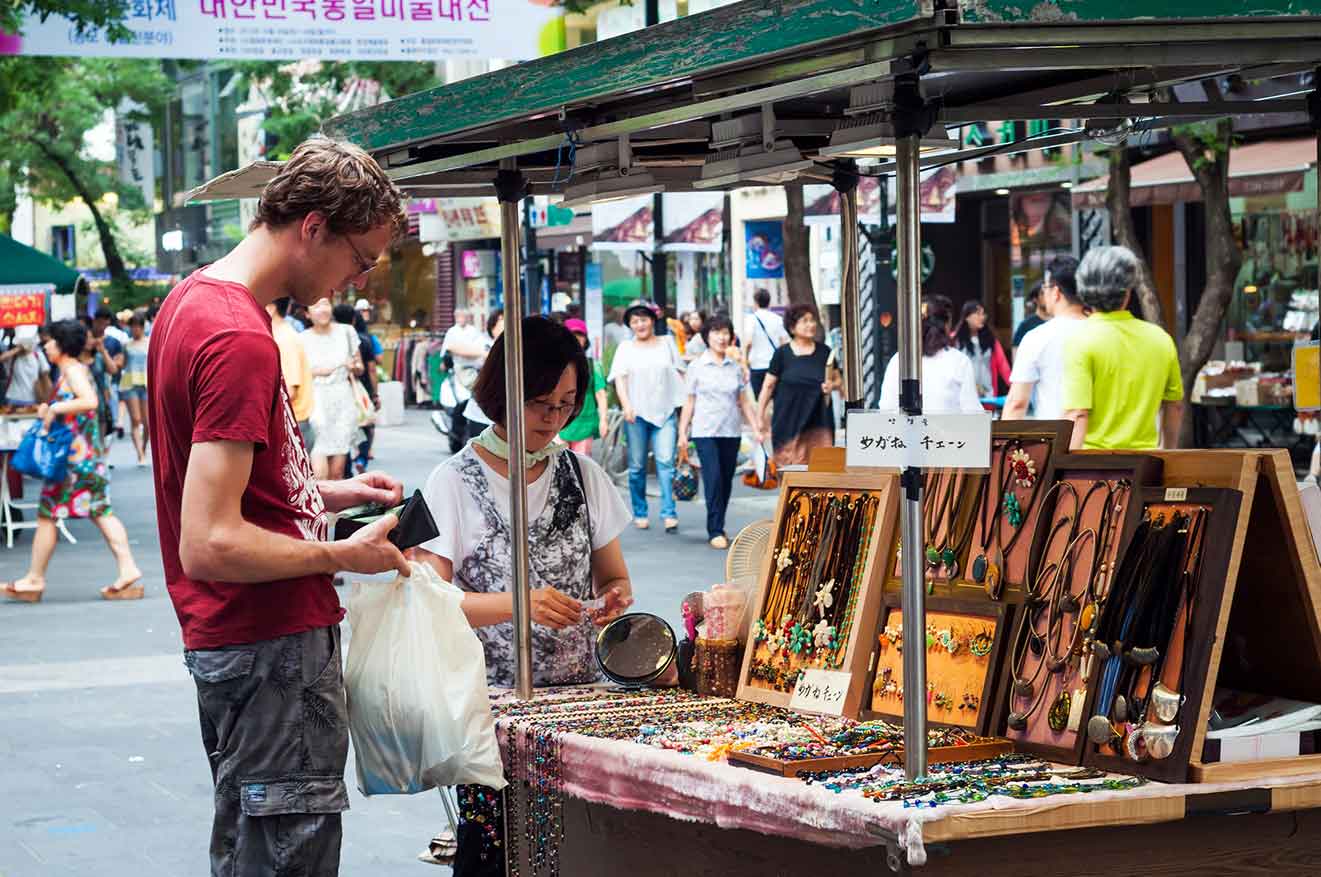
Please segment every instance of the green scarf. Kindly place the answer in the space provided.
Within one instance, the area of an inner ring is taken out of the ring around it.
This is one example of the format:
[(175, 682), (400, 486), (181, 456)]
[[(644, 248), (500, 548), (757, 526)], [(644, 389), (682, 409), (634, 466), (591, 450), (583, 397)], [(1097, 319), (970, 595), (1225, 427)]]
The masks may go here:
[[(481, 447), (500, 459), (508, 461), (510, 452), (508, 443), (496, 433), (494, 426), (489, 426), (472, 440), (473, 444)], [(537, 451), (525, 452), (525, 468), (531, 468), (541, 461), (549, 459), (566, 449), (565, 445), (553, 441), (545, 447)]]

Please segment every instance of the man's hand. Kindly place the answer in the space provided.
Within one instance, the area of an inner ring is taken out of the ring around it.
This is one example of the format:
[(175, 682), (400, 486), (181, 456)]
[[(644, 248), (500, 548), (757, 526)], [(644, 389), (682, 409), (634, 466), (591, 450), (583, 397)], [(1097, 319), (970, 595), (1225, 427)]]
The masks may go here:
[(382, 472), (370, 471), (348, 480), (319, 482), (318, 486), (327, 510), (337, 512), (360, 505), (369, 504), (377, 504), (392, 508), (402, 502), (403, 488), (399, 481)]
[(343, 572), (374, 574), (395, 570), (406, 577), (411, 574), (411, 568), (401, 551), (386, 539), (399, 522), (394, 515), (386, 515), (377, 521), (357, 531), (349, 539), (335, 543), (336, 557)]

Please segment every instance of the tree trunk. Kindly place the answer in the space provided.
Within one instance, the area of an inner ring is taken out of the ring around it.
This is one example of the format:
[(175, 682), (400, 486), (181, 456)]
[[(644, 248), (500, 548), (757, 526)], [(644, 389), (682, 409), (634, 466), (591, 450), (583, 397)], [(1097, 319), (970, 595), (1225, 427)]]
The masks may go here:
[(1150, 269), (1133, 223), (1130, 198), (1131, 186), (1131, 169), (1126, 147), (1120, 146), (1109, 149), (1109, 173), (1106, 198), (1106, 205), (1110, 215), (1112, 237), (1116, 243), (1129, 249), (1139, 258), (1139, 278), (1136, 292), (1145, 319), (1169, 329), (1160, 300), (1156, 291)]
[[(1227, 119), (1217, 123), (1214, 143), (1209, 145), (1196, 137), (1174, 130), (1173, 139), (1202, 190), (1206, 216), (1205, 246), (1206, 256), (1206, 283), (1197, 308), (1193, 315), (1180, 352), (1180, 363), (1186, 401), (1189, 397), (1198, 373), (1208, 360), (1220, 336), (1221, 326), (1234, 292), (1234, 286), (1242, 261), (1242, 254), (1235, 239), (1233, 221), (1229, 203), (1229, 156), (1233, 133), (1232, 122)], [(1191, 445), (1193, 417), (1190, 404), (1185, 406), (1181, 434), (1181, 447)]]
[(783, 225), (784, 265), (789, 305), (808, 304), (816, 306), (810, 259), (810, 233), (804, 221), (804, 198), (802, 184), (791, 183), (785, 186), (787, 210)]
[(38, 138), (32, 138), (32, 142), (62, 173), (87, 206), (96, 227), (112, 289), (124, 294), (131, 292), (133, 285), (110, 225), (98, 207), (95, 198), (64, 157), (56, 150)]

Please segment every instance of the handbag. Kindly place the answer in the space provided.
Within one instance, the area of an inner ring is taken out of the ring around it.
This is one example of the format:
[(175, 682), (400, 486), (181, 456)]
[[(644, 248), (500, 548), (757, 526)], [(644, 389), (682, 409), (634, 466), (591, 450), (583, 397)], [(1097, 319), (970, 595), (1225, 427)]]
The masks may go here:
[(673, 483), (673, 491), (676, 500), (687, 501), (694, 499), (698, 492), (699, 480), (696, 470), (690, 465), (685, 463), (677, 467)]
[(357, 423), (358, 427), (370, 426), (375, 423), (377, 411), (368, 391), (358, 379), (350, 378), (353, 389), (355, 402), (358, 416)]
[(65, 424), (55, 423), (48, 430), (41, 421), (35, 421), (25, 433), (10, 462), (11, 467), (24, 474), (49, 482), (63, 482), (67, 474), (68, 457), (74, 438), (74, 432)]

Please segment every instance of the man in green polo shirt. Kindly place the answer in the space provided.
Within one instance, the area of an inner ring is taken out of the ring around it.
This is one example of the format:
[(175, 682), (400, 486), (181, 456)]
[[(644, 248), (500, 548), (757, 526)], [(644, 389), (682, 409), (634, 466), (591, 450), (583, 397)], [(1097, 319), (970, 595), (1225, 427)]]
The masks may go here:
[[(1079, 297), (1093, 311), (1085, 325), (1071, 335), (1065, 354), (1062, 399), (1065, 416), (1074, 421), (1071, 449), (1151, 449), (1176, 447), (1182, 413), (1183, 387), (1176, 346), (1169, 334), (1156, 324), (1135, 318), (1127, 308), (1138, 277), (1138, 259), (1129, 249), (1115, 245), (1091, 249), (1075, 272)], [(1160, 417), (1159, 437), (1156, 414)]]

